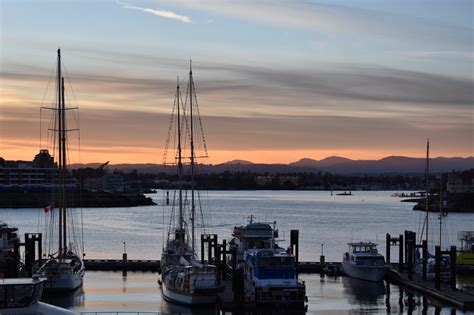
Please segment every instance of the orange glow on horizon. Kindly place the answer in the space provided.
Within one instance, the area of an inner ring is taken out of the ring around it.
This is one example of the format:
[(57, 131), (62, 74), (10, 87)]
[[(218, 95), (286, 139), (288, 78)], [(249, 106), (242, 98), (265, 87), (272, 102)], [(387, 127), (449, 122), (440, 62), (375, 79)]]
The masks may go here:
[[(420, 158), (425, 157), (425, 152), (401, 151), (397, 150), (397, 152), (365, 149), (356, 150), (327, 149), (329, 150), (289, 150), (210, 150), (210, 158), (199, 161), (206, 164), (217, 164), (234, 160), (243, 160), (255, 163), (272, 164), (276, 164), (280, 163), (285, 164), (297, 161), (302, 158), (308, 158), (319, 160), (332, 156), (338, 156), (356, 160), (377, 160), (385, 157), (394, 155)], [(102, 163), (109, 160), (111, 164), (144, 164), (148, 163), (157, 164), (162, 164), (162, 149), (145, 147), (94, 147), (82, 146), (80, 155), (76, 152), (70, 154), (70, 164), (83, 163)], [(39, 151), (39, 147), (27, 144), (23, 145), (9, 144), (2, 142), (0, 146), (1, 157), (7, 160), (22, 160), (31, 161)], [(431, 154), (432, 157), (442, 156), (447, 157), (452, 157), (449, 153), (433, 151)], [(458, 155), (464, 157), (470, 156), (469, 151), (464, 154)]]

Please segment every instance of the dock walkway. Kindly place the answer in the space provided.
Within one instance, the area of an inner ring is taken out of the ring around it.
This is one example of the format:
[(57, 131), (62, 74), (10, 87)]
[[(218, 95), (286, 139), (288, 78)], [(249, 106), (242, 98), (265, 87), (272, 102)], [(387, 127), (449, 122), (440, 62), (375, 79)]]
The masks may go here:
[(421, 293), (426, 296), (430, 296), (435, 299), (454, 305), (464, 310), (474, 310), (474, 294), (459, 290), (454, 290), (449, 286), (442, 283), (439, 290), (435, 288), (434, 281), (424, 280), (418, 275), (414, 275), (411, 281), (406, 274), (399, 274), (393, 271), (390, 271), (387, 276), (390, 281), (394, 283), (400, 284), (406, 287)]
[[(147, 271), (160, 272), (160, 260), (127, 260), (125, 261), (121, 259), (85, 259), (84, 262), (86, 270), (105, 271)], [(298, 265), (298, 272), (305, 273), (314, 273), (321, 272), (322, 268), (320, 262), (300, 262)], [(331, 264), (339, 264), (337, 263), (328, 263)]]

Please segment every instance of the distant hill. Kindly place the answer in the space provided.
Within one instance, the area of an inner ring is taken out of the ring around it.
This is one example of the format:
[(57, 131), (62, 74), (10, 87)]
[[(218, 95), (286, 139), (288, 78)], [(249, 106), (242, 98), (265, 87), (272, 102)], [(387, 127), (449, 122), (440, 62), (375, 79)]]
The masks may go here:
[[(241, 160), (234, 160), (227, 162), (213, 165), (211, 164), (199, 165), (200, 172), (209, 173), (219, 173), (227, 171), (243, 171), (277, 173), (299, 172), (310, 171), (315, 172), (319, 171), (337, 174), (418, 174), (423, 174), (425, 167), (425, 159), (399, 156), (391, 156), (376, 160), (353, 160), (342, 157), (332, 156), (321, 160), (317, 160), (308, 158), (303, 158), (295, 162), (287, 164), (269, 164), (253, 163), (249, 161)], [(474, 168), (474, 157), (454, 157), (448, 158), (444, 157), (430, 158), (430, 173), (457, 171)], [(117, 164), (113, 165), (108, 165), (109, 170), (118, 170), (128, 172), (135, 170), (142, 173), (175, 172), (174, 168), (169, 166), (165, 167), (158, 164)], [(89, 164), (74, 164), (70, 166), (73, 168), (86, 167), (99, 167), (101, 163), (91, 163)]]
[(221, 163), (224, 165), (232, 165), (236, 164), (245, 165), (251, 165), (255, 163), (248, 161), (244, 160), (240, 160), (236, 159), (237, 160), (232, 160), (227, 162)]
[(340, 164), (348, 162), (353, 162), (353, 160), (342, 157), (335, 156), (331, 156), (321, 160), (320, 161), (308, 158), (303, 158), (295, 162), (289, 164), (290, 166), (301, 167), (316, 167), (316, 168), (332, 166), (333, 165)]

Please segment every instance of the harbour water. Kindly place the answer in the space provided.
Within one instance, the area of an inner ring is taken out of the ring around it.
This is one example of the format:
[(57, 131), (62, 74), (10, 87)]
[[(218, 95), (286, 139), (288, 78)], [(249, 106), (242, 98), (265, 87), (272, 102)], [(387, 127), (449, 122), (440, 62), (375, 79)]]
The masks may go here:
[[(289, 229), (300, 229), (300, 261), (318, 261), (323, 244), (326, 261), (340, 261), (343, 252), (347, 250), (347, 241), (378, 241), (380, 252), (385, 253), (385, 234), (399, 235), (405, 230), (419, 232), (425, 213), (411, 210), (413, 203), (403, 203), (389, 191), (367, 192), (352, 192), (353, 196), (331, 196), (330, 192), (312, 191), (212, 191), (200, 196), (203, 201), (203, 216), (208, 225), (208, 232), (217, 233), (220, 239), (229, 238), (234, 225), (245, 224), (250, 215), (255, 215), (257, 221), (276, 221), (282, 240), (280, 245), (286, 247), (289, 242)], [(166, 206), (164, 191), (150, 196), (157, 202), (157, 206), (126, 208), (90, 208), (82, 210), (86, 258), (121, 258), (125, 241), (129, 259), (159, 259), (165, 230), (168, 224), (170, 206)], [(368, 312), (373, 313), (424, 313), (427, 309), (430, 314), (437, 311), (434, 303), (392, 285), (366, 283), (344, 277), (336, 279), (302, 274), (301, 278), (307, 282), (308, 314)], [(46, 299), (55, 304), (66, 306), (78, 312), (95, 311), (146, 311), (170, 313), (191, 313), (189, 309), (172, 305), (162, 300), (157, 281), (158, 274), (148, 273), (95, 272), (87, 271), (83, 288), (71, 295)], [(0, 220), (19, 228), (20, 235), (27, 232), (41, 232), (45, 214), (41, 209), (0, 209)], [(458, 245), (456, 233), (463, 230), (472, 230), (473, 220), (472, 214), (457, 214), (453, 213), (443, 218), (442, 232), (443, 245)], [(438, 215), (434, 213), (430, 215), (432, 245), (437, 244), (439, 231)], [(201, 309), (192, 313), (213, 313), (214, 309)], [(473, 286), (473, 277), (459, 279)], [(440, 313), (451, 313), (450, 307), (443, 307)], [(397, 260), (396, 249), (391, 258)]]

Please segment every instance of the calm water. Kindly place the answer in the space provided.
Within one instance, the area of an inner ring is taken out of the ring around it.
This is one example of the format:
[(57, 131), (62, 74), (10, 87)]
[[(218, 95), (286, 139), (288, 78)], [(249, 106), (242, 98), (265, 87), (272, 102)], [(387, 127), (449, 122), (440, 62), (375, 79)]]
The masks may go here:
[[(401, 203), (398, 198), (389, 197), (394, 192), (353, 192), (353, 196), (331, 196), (329, 192), (299, 191), (212, 191), (202, 197), (205, 221), (208, 225), (208, 232), (217, 233), (220, 239), (229, 237), (234, 225), (245, 224), (252, 213), (259, 221), (277, 221), (282, 246), (288, 246), (290, 229), (300, 229), (300, 261), (318, 261), (323, 243), (327, 261), (340, 261), (343, 252), (347, 250), (347, 241), (379, 241), (380, 252), (385, 253), (385, 234), (399, 235), (406, 229), (418, 232), (423, 221), (423, 213), (411, 210), (413, 203)], [(83, 209), (85, 250), (88, 258), (121, 258), (125, 241), (129, 259), (159, 259), (163, 240), (163, 233), (168, 225), (170, 206), (163, 206), (164, 192), (150, 195), (159, 206), (128, 208), (99, 208)], [(188, 309), (177, 309), (162, 300), (157, 283), (157, 275), (149, 273), (130, 273), (124, 278), (121, 273), (105, 272), (87, 272), (83, 289), (74, 296), (63, 297), (63, 302), (79, 311), (94, 310), (139, 310), (171, 312), (188, 312)], [(414, 297), (414, 308), (406, 308), (411, 300), (395, 286), (389, 286), (390, 295), (384, 285), (359, 283), (348, 278), (322, 279), (317, 275), (301, 275), (307, 284), (309, 303), (309, 313), (347, 313), (362, 311), (377, 313), (422, 312), (424, 303), (419, 297)], [(19, 228), (20, 233), (41, 231), (45, 216), (41, 209), (0, 209), (0, 219)], [(473, 214), (449, 214), (442, 223), (443, 245), (458, 245), (456, 234), (459, 230), (473, 230), (474, 218)], [(434, 244), (438, 242), (439, 221), (436, 214), (430, 214), (430, 236)], [(430, 312), (436, 310), (429, 301), (424, 304)], [(392, 260), (397, 259), (397, 250), (393, 249)], [(445, 308), (441, 311), (450, 313), (449, 309)], [(203, 310), (204, 314), (213, 310)]]

